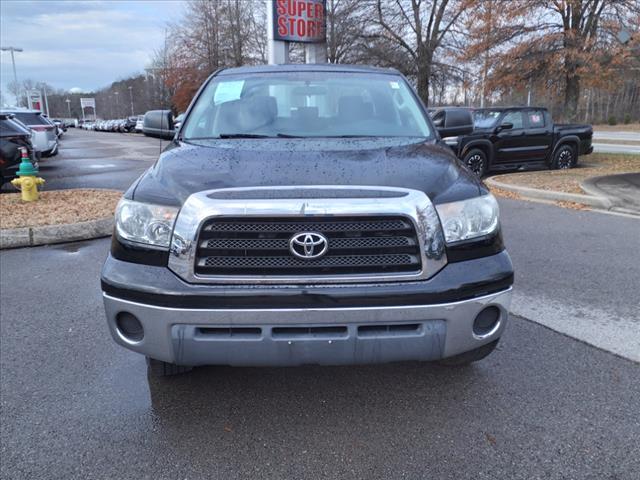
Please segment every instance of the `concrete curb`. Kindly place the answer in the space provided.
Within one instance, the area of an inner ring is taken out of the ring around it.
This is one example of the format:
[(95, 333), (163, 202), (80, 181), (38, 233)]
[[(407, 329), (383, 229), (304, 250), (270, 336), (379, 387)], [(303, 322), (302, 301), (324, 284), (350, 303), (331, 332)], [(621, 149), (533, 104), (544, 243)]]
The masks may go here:
[(570, 193), (544, 190), (521, 186), (500, 182), (493, 177), (485, 179), (485, 184), (515, 193), (527, 198), (550, 201), (566, 201), (584, 204), (601, 209), (609, 210), (613, 205), (611, 201), (607, 198), (599, 195), (596, 196)]
[(609, 195), (604, 191), (597, 186), (597, 182), (603, 179), (611, 177), (615, 177), (628, 175), (627, 173), (615, 174), (590, 177), (584, 180), (579, 186), (586, 192), (591, 195), (598, 196), (609, 199), (613, 206), (619, 206), (623, 208), (624, 204), (620, 205), (621, 201), (615, 197)]
[(114, 221), (113, 217), (106, 217), (104, 218), (72, 224), (53, 225), (0, 230), (0, 249), (16, 248), (60, 243), (92, 239), (111, 236), (114, 226)]

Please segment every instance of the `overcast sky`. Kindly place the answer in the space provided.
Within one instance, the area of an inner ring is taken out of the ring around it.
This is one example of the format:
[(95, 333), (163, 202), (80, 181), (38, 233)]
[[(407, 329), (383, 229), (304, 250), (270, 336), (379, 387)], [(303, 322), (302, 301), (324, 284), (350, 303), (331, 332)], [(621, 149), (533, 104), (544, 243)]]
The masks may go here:
[[(162, 47), (164, 40), (164, 29), (166, 24), (179, 18), (183, 8), (180, 0), (115, 0), (97, 1), (47, 0), (26, 1), (0, 0), (0, 43), (2, 47), (11, 46), (23, 48), (24, 52), (15, 52), (18, 81), (29, 78), (35, 81), (45, 81), (56, 88), (92, 90), (107, 86), (115, 80), (138, 72), (142, 72), (154, 50)], [(3, 92), (7, 94), (6, 85), (13, 80), (10, 52), (1, 52), (0, 77)]]

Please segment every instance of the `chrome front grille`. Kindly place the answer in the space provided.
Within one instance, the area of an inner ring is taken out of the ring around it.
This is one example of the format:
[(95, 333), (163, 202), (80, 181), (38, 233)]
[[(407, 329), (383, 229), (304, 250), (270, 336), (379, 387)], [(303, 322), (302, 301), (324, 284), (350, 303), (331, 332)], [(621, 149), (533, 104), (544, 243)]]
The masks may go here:
[[(196, 257), (195, 272), (199, 275), (266, 275), (270, 276), (376, 274), (407, 272), (421, 272), (420, 250), (414, 226), (410, 219), (398, 217), (337, 218), (332, 216), (321, 218), (298, 218), (240, 219), (216, 218), (206, 221), (201, 230)], [(290, 238), (300, 232), (317, 232), (325, 235), (328, 241), (328, 251), (323, 257), (316, 259), (299, 259), (289, 251)]]
[[(186, 199), (177, 218), (172, 236), (168, 266), (179, 277), (190, 283), (250, 285), (273, 284), (327, 284), (423, 280), (432, 277), (447, 264), (444, 238), (437, 213), (427, 195), (420, 191), (394, 187), (344, 186), (281, 186), (277, 187), (245, 187), (211, 190), (194, 193)], [(299, 238), (307, 238), (322, 239), (322, 252), (309, 258), (306, 251), (291, 252)]]

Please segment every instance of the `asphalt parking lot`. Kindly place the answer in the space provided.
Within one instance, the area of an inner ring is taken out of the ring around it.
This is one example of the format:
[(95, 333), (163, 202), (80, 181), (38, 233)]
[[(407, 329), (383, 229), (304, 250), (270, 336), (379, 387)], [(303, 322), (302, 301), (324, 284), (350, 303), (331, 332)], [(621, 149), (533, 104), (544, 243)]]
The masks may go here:
[[(108, 334), (100, 297), (99, 272), (109, 248), (109, 239), (0, 252), (0, 261), (1, 478), (35, 478), (160, 479), (241, 478), (640, 479), (640, 329), (638, 283), (640, 221), (627, 217), (564, 209), (551, 205), (500, 199), (505, 239), (516, 269), (514, 316), (495, 354), (469, 368), (451, 369), (428, 364), (408, 363), (377, 366), (276, 368), (201, 367), (186, 375), (163, 380), (147, 379), (144, 358), (115, 345)], [(69, 130), (60, 154), (41, 166), (49, 189), (85, 186), (125, 189), (158, 156), (159, 140), (139, 136)]]

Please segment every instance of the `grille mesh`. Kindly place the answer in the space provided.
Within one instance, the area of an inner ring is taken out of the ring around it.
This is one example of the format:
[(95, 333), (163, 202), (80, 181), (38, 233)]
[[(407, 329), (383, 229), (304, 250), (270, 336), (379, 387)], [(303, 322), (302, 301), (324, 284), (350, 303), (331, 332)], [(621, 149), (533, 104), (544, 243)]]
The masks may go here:
[[(230, 239), (223, 238), (219, 239), (211, 239), (203, 243), (203, 248), (212, 249), (254, 249), (258, 250), (265, 249), (287, 249), (289, 244), (288, 239)], [(398, 247), (411, 245), (411, 238), (405, 237), (359, 237), (357, 238), (334, 238), (329, 240), (329, 248), (337, 248), (341, 249), (358, 248)]]
[(349, 231), (397, 230), (407, 229), (407, 222), (402, 220), (366, 220), (368, 221), (348, 222), (331, 221), (327, 222), (262, 222), (216, 222), (206, 226), (205, 230), (211, 232), (235, 232), (239, 233), (248, 232), (288, 232), (292, 233), (299, 232), (302, 226), (305, 230), (312, 231), (332, 232)]
[(404, 265), (413, 265), (412, 255), (402, 255), (382, 255), (326, 256), (316, 260), (305, 260), (294, 257), (209, 257), (201, 260), (204, 266), (208, 267), (235, 268), (241, 269), (250, 268), (267, 268), (272, 269), (298, 267), (310, 268), (317, 267), (367, 266)]
[[(277, 276), (305, 275), (322, 276), (328, 275), (410, 273), (421, 271), (420, 250), (415, 230), (411, 221), (401, 217), (335, 217), (268, 218), (221, 218), (206, 220), (200, 232), (194, 273), (203, 276), (212, 275)], [(319, 259), (300, 259), (290, 252), (289, 243), (292, 236), (304, 232), (316, 232), (324, 235), (328, 241), (328, 252)]]

